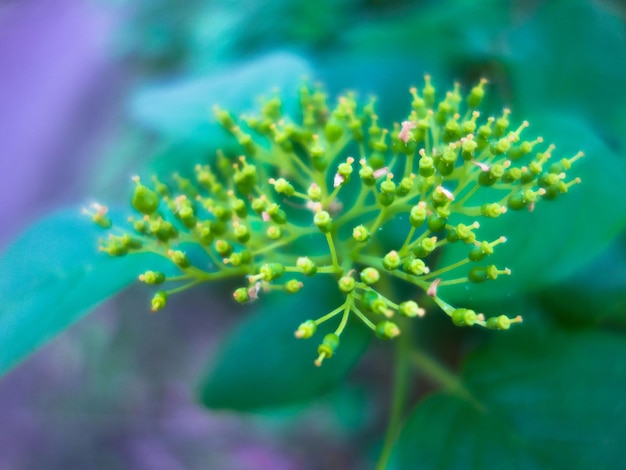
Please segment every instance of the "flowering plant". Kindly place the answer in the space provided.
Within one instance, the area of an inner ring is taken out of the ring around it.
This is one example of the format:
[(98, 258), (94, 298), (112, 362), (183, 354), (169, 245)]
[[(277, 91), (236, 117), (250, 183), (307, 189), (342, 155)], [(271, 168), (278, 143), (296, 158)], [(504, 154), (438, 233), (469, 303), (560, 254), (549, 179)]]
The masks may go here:
[[(458, 84), (439, 99), (428, 75), (422, 89), (411, 88), (411, 113), (389, 129), (380, 126), (373, 99), (362, 106), (352, 92), (341, 96), (332, 108), (322, 88), (302, 86), (299, 98), (300, 116), (283, 116), (279, 96), (263, 101), (260, 114), (236, 119), (227, 111), (215, 106), (216, 121), (239, 142), (242, 154), (229, 157), (219, 151), (214, 164), (197, 165), (193, 180), (175, 174), (171, 186), (155, 178), (149, 187), (136, 176), (132, 204), (139, 216), (129, 219), (133, 229), (113, 228), (105, 207), (96, 205), (90, 214), (96, 224), (113, 231), (99, 248), (114, 257), (139, 252), (153, 252), (167, 258), (178, 271), (174, 276), (150, 269), (139, 277), (147, 285), (177, 284), (171, 288), (158, 290), (152, 299), (152, 311), (164, 309), (170, 295), (198, 284), (233, 278), (243, 282), (232, 294), (238, 303), (254, 302), (270, 290), (294, 294), (307, 287), (309, 277), (325, 276), (332, 279), (343, 300), (336, 308), (294, 326), (296, 338), (312, 338), (320, 324), (333, 321), (334, 329), (321, 338), (315, 365), (334, 355), (350, 318), (360, 321), (382, 339), (391, 339), (402, 333), (397, 318), (424, 317), (423, 299), (428, 296), (458, 326), (479, 326), (502, 331), (523, 320), (520, 314), (485, 316), (466, 305), (454, 306), (445, 301), (446, 286), (497, 281), (498, 277), (511, 275), (511, 268), (490, 263), (490, 255), (507, 239), (506, 220), (501, 224), (502, 235), (494, 239), (481, 238), (481, 220), (512, 217), (509, 212), (534, 209), (535, 204), (562, 196), (581, 179), (566, 176), (572, 165), (583, 153), (568, 157), (553, 157), (554, 145), (545, 145), (541, 136), (528, 141), (522, 134), (529, 125), (527, 121), (511, 126), (508, 108), (496, 117), (485, 117), (480, 111), (487, 81), (482, 80), (463, 98)], [(463, 245), (462, 256), (450, 264), (439, 265), (441, 251), (454, 244)], [(395, 298), (393, 284), (400, 282), (414, 286), (408, 297)]]

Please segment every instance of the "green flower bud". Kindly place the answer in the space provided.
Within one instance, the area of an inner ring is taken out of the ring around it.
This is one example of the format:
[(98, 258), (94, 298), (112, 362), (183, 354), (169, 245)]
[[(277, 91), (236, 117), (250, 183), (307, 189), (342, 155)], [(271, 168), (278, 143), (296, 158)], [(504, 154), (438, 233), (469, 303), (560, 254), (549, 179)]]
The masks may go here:
[(317, 327), (316, 323), (312, 320), (307, 320), (299, 325), (298, 329), (295, 333), (295, 338), (307, 339), (313, 336), (316, 331)]
[(158, 194), (141, 184), (139, 177), (134, 177), (133, 180), (135, 181), (136, 185), (132, 198), (132, 207), (143, 214), (150, 215), (157, 211), (160, 202)]
[(188, 267), (191, 265), (190, 261), (184, 252), (177, 250), (172, 250), (170, 249), (167, 253), (170, 260), (180, 268), (183, 269)]
[(222, 109), (217, 106), (213, 107), (214, 114), (218, 123), (227, 130), (231, 131), (236, 125), (231, 115), (228, 111)]
[(397, 269), (400, 265), (401, 259), (397, 251), (392, 250), (383, 257), (382, 263), (384, 268), (388, 270), (393, 270)]
[(484, 96), (484, 86), (488, 81), (482, 78), (477, 86), (473, 87), (467, 98), (467, 105), (471, 108), (475, 108), (479, 106)]
[(266, 209), (268, 205), (267, 200), (264, 196), (261, 196), (261, 197), (253, 199), (251, 203), (251, 207), (253, 211), (259, 214), (263, 213)]
[(398, 310), (400, 314), (409, 318), (419, 317), (423, 317), (425, 314), (425, 310), (419, 307), (417, 303), (411, 300), (400, 303)]
[(417, 228), (423, 224), (427, 217), (426, 204), (423, 202), (421, 202), (416, 205), (412, 207), (410, 212), (409, 221), (412, 226)]
[(421, 157), (419, 161), (419, 167), (418, 172), (420, 176), (424, 177), (428, 177), (433, 175), (435, 171), (434, 162), (433, 158), (428, 156), (422, 150), (420, 152)]
[(325, 136), (328, 142), (333, 143), (339, 140), (342, 136), (344, 132), (344, 129), (342, 125), (337, 119), (331, 118), (327, 123), (324, 129)]
[(464, 326), (471, 326), (475, 324), (479, 320), (479, 316), (473, 310), (462, 308), (455, 310), (452, 314), (452, 321), (455, 326), (463, 327)]
[(321, 366), (322, 362), (325, 358), (331, 358), (334, 354), (339, 345), (339, 336), (333, 333), (330, 333), (325, 336), (322, 342), (318, 348), (318, 353), (319, 355), (315, 362), (315, 366)]
[(512, 319), (507, 317), (506, 315), (501, 315), (497, 317), (492, 317), (488, 319), (486, 323), (486, 327), (493, 330), (508, 330), (512, 323), (517, 323), (522, 322), (522, 317), (518, 316)]
[(468, 244), (474, 243), (476, 239), (476, 236), (472, 230), (474, 228), (479, 228), (475, 225), (468, 226), (464, 224), (458, 224), (455, 231), (459, 239)]
[(376, 269), (371, 267), (367, 267), (361, 271), (360, 276), (361, 279), (365, 284), (370, 285), (374, 284), (379, 281), (380, 277), (380, 272)]
[(306, 276), (312, 276), (316, 274), (317, 270), (317, 266), (310, 258), (306, 257), (299, 257), (296, 264), (297, 268)]
[(154, 295), (151, 301), (151, 308), (153, 312), (159, 311), (165, 307), (167, 303), (168, 296), (165, 291), (157, 291)]
[(356, 241), (360, 243), (364, 243), (368, 241), (370, 237), (370, 233), (369, 232), (363, 225), (359, 225), (354, 228), (352, 233), (353, 237)]
[(293, 279), (291, 279), (285, 284), (285, 288), (286, 292), (291, 293), (296, 293), (300, 291), (303, 286), (303, 283), (297, 280)]
[(235, 199), (232, 203), (232, 209), (238, 217), (243, 218), (247, 217), (247, 209), (245, 201), (241, 199)]
[(233, 293), (233, 297), (237, 302), (242, 304), (248, 302), (250, 299), (249, 295), (248, 288), (242, 287), (236, 289)]
[(359, 175), (363, 184), (367, 186), (371, 186), (375, 185), (376, 181), (374, 174), (374, 169), (370, 166), (365, 164), (365, 160), (361, 161), (362, 166), (359, 172)]
[(420, 243), (413, 248), (413, 252), (417, 258), (423, 258), (427, 256), (435, 250), (437, 241), (437, 237), (431, 237), (429, 238), (425, 238), (420, 241)]
[(233, 252), (234, 249), (232, 244), (227, 241), (222, 239), (219, 239), (214, 242), (214, 247), (217, 253), (224, 258), (230, 256)]
[(396, 194), (400, 196), (404, 196), (408, 194), (410, 192), (414, 185), (414, 178), (408, 177), (404, 177), (401, 181), (396, 190)]
[(322, 233), (329, 233), (332, 228), (332, 219), (329, 213), (326, 211), (321, 210), (315, 214), (314, 219), (314, 224), (319, 228)]
[(508, 197), (507, 202), (507, 207), (513, 210), (520, 210), (527, 207), (527, 202), (522, 192), (515, 192)]
[(436, 214), (434, 214), (427, 218), (427, 225), (430, 231), (434, 232), (438, 232), (443, 231), (445, 227), (447, 222), (446, 218), (443, 218)]
[(280, 227), (272, 225), (272, 226), (268, 227), (266, 231), (266, 233), (267, 237), (273, 240), (277, 240), (281, 238), (282, 234), (282, 231)]
[(251, 235), (249, 231), (248, 227), (242, 224), (238, 224), (233, 227), (233, 232), (237, 241), (241, 243), (245, 243), (249, 240)]
[(380, 322), (376, 326), (375, 332), (378, 338), (385, 340), (390, 340), (396, 337), (400, 334), (400, 330), (398, 326), (394, 323), (390, 321), (385, 320)]
[(348, 275), (344, 276), (343, 276), (338, 280), (338, 284), (339, 288), (343, 293), (348, 294), (354, 290), (355, 286), (356, 283), (354, 278)]
[(266, 211), (269, 216), (271, 220), (278, 224), (285, 224), (287, 220), (286, 212), (280, 208), (277, 204), (271, 204), (267, 207)]
[(139, 276), (139, 280), (149, 285), (156, 285), (161, 284), (166, 280), (165, 276), (162, 272), (154, 271), (147, 271)]
[(262, 275), (262, 279), (268, 282), (273, 281), (271, 280), (277, 279), (283, 275), (285, 271), (284, 265), (277, 263), (267, 263), (261, 266), (259, 273)]
[(481, 214), (486, 217), (492, 218), (496, 218), (506, 212), (506, 207), (500, 205), (496, 203), (492, 203), (490, 204), (483, 204), (481, 207)]
[(209, 221), (203, 221), (196, 226), (196, 235), (202, 245), (207, 246), (211, 244), (213, 240), (213, 235), (211, 230), (211, 226)]
[(322, 195), (322, 191), (320, 187), (316, 184), (312, 183), (307, 192), (308, 195), (312, 202), (317, 202), (321, 201)]
[(363, 308), (369, 311), (373, 311), (373, 305), (379, 298), (379, 296), (375, 291), (371, 290), (367, 290), (362, 294), (361, 301)]
[(478, 266), (470, 269), (468, 276), (469, 281), (475, 283), (481, 283), (489, 279), (486, 268)]
[(429, 268), (428, 268), (423, 260), (418, 258), (409, 258), (404, 262), (403, 266), (403, 270), (408, 273), (419, 276), (430, 272)]

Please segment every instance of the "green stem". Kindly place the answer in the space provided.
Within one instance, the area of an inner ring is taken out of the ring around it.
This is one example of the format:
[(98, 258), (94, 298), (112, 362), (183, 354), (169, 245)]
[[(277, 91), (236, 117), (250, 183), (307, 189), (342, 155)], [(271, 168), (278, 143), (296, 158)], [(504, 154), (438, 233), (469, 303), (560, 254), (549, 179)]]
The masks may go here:
[(387, 469), (392, 452), (400, 433), (402, 422), (402, 413), (405, 406), (409, 367), (409, 360), (410, 338), (405, 327), (404, 332), (396, 341), (395, 348), (395, 363), (393, 383), (393, 389), (389, 422), (385, 436), (381, 454), (375, 468), (377, 470), (383, 470)]
[(423, 351), (414, 348), (410, 354), (411, 361), (418, 371), (425, 375), (434, 382), (446, 390), (471, 403), (480, 411), (485, 411), (484, 405), (466, 388), (458, 377), (452, 372), (440, 364)]
[(334, 245), (333, 238), (330, 232), (328, 232), (325, 234), (328, 244), (331, 255), (333, 267), (335, 268), (336, 272), (340, 272), (341, 270), (338, 259), (336, 251)]

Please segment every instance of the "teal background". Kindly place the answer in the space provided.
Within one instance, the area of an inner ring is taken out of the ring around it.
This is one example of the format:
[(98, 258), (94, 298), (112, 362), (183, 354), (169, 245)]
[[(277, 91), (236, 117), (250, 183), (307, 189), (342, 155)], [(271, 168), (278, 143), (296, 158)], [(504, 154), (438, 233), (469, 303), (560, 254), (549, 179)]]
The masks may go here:
[(509, 242), (497, 256), (515, 272), (510, 279), (478, 289), (450, 289), (447, 298), (490, 312), (523, 312), (526, 322), (508, 333), (458, 330), (436, 311), (414, 328), (410, 337), (457, 373), (460, 382), (483, 406), (476, 408), (450, 390), (440, 391), (420, 373), (411, 379), (411, 404), (392, 464), (396, 468), (619, 468), (624, 443), (626, 358), (626, 266), (624, 228), (626, 224), (626, 10), (621, 2), (605, 0), (289, 1), (129, 1), (29, 0), (0, 7), (0, 282), (0, 397), (0, 469), (71, 468), (218, 468), (231, 469), (371, 468), (376, 460), (386, 422), (393, 360), (392, 347), (373, 341), (359, 362), (368, 340), (354, 328), (338, 360), (314, 378), (305, 373), (311, 346), (291, 345), (287, 338), (300, 319), (288, 314), (314, 304), (327, 311), (317, 289), (242, 310), (221, 294), (225, 286), (201, 288), (173, 300), (166, 312), (148, 314), (149, 290), (137, 285), (101, 304), (131, 282), (150, 260), (112, 260), (96, 252), (98, 231), (85, 224), (79, 209), (95, 200), (109, 203), (122, 221), (133, 174), (182, 172), (231, 144), (211, 120), (209, 109), (215, 103), (239, 113), (254, 109), (258, 97), (280, 88), (287, 112), (295, 110), (295, 92), (304, 76), (324, 82), (331, 96), (349, 89), (379, 98), (381, 121), (401, 121), (409, 109), (408, 86), (419, 85), (425, 72), (433, 75), (440, 89), (459, 81), (466, 90), (481, 77), (488, 77), (491, 111), (510, 106), (514, 123), (525, 119), (566, 157), (582, 149), (587, 155), (574, 170), (584, 181), (562, 200), (484, 227), (498, 236), (506, 223)]

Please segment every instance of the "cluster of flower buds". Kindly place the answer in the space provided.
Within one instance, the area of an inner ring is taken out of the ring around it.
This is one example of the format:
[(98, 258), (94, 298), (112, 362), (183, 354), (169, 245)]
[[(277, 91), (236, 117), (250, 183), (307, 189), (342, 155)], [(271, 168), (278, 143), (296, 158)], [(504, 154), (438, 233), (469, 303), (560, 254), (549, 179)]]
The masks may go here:
[[(495, 117), (483, 116), (479, 110), (487, 81), (482, 80), (464, 97), (458, 85), (440, 97), (426, 75), (422, 89), (412, 88), (411, 114), (389, 128), (380, 127), (373, 100), (360, 106), (352, 93), (340, 97), (334, 107), (329, 107), (326, 94), (318, 87), (303, 86), (300, 91), (300, 115), (293, 118), (283, 115), (279, 97), (264, 100), (259, 115), (236, 118), (222, 108), (213, 109), (218, 123), (240, 143), (243, 154), (230, 158), (219, 152), (212, 165), (196, 166), (194, 181), (175, 175), (171, 186), (156, 180), (148, 188), (136, 177), (132, 205), (140, 216), (132, 219), (133, 230), (110, 236), (100, 248), (115, 257), (138, 251), (160, 253), (179, 269), (180, 274), (172, 278), (150, 270), (139, 276), (147, 284), (179, 283), (170, 290), (158, 290), (151, 303), (154, 311), (165, 307), (168, 295), (200, 283), (235, 277), (245, 281), (232, 295), (238, 303), (252, 302), (271, 289), (293, 294), (307, 288), (307, 279), (317, 275), (333, 277), (344, 301), (336, 309), (300, 324), (294, 335), (299, 338), (312, 338), (321, 322), (337, 321), (337, 328), (321, 340), (316, 365), (333, 356), (350, 317), (357, 317), (381, 339), (391, 339), (402, 333), (393, 316), (422, 317), (426, 312), (417, 302), (428, 296), (459, 326), (481, 326), (502, 331), (522, 318), (500, 315), (489, 318), (468, 308), (451, 306), (442, 297), (447, 285), (490, 282), (512, 273), (507, 267), (490, 264), (489, 258), (506, 237), (483, 241), (480, 236), (480, 220), (509, 216), (508, 212), (533, 209), (537, 203), (564, 195), (580, 179), (567, 177), (567, 172), (582, 153), (557, 160), (553, 145), (544, 145), (540, 136), (528, 141), (522, 136), (529, 123), (511, 126), (509, 109)], [(384, 287), (383, 277), (419, 287), (425, 297), (394, 301)], [(438, 266), (440, 251), (452, 243), (467, 247), (464, 256), (451, 265)], [(92, 220), (104, 228), (112, 227), (104, 208), (96, 205)], [(383, 229), (389, 222), (402, 241), (391, 247)], [(183, 248), (191, 243), (198, 245), (206, 256), (195, 261)]]

